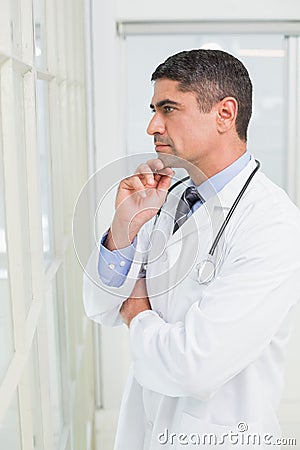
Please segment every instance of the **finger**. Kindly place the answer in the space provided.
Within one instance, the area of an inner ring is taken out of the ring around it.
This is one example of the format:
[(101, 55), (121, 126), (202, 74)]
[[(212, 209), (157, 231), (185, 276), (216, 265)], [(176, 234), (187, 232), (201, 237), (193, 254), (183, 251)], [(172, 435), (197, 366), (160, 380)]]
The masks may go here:
[(163, 163), (160, 159), (156, 158), (156, 159), (149, 160), (145, 163), (142, 164), (138, 166), (137, 173), (139, 173), (143, 175), (145, 179), (147, 184), (152, 185), (154, 184), (154, 176), (157, 172), (158, 173), (162, 175), (168, 175), (173, 176), (173, 170), (170, 168), (165, 168)]
[(170, 177), (171, 177), (172, 180), (172, 176), (173, 177), (175, 173), (172, 169), (168, 168), (167, 168), (154, 174), (154, 178), (156, 182), (156, 187), (159, 183), (161, 178), (165, 176)]
[(156, 172), (162, 170), (164, 168), (164, 164), (163, 161), (157, 158), (146, 161), (148, 162), (147, 163), (147, 164), (153, 172)]
[(162, 169), (157, 171), (156, 173), (160, 174), (161, 175), (166, 175), (172, 177), (173, 177), (174, 173), (175, 173), (173, 169), (168, 167)]
[(124, 180), (123, 180), (126, 187), (128, 190), (128, 188), (135, 191), (140, 193), (140, 194), (144, 199), (146, 196), (146, 194), (145, 187), (141, 180), (139, 176), (134, 175)]
[(167, 191), (170, 187), (172, 179), (173, 174), (176, 172), (172, 171), (172, 175), (167, 175), (161, 176), (160, 180), (158, 182), (157, 189), (160, 190)]
[(142, 163), (144, 164), (139, 165), (137, 169), (137, 173), (143, 175), (144, 178), (147, 184), (152, 185), (154, 184), (154, 176), (153, 171), (150, 166), (146, 163)]

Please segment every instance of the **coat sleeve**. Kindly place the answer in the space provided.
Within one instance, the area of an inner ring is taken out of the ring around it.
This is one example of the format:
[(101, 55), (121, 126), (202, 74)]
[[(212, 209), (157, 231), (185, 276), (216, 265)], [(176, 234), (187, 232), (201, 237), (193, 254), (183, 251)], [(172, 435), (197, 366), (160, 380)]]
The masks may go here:
[(119, 312), (122, 304), (130, 295), (137, 279), (146, 254), (149, 233), (149, 229), (154, 225), (152, 219), (141, 229), (137, 237), (136, 249), (130, 269), (126, 278), (122, 285), (118, 287), (109, 286), (100, 279), (98, 272), (99, 246), (95, 246), (86, 266), (83, 275), (83, 300), (85, 311), (88, 317), (96, 322), (104, 325), (115, 326), (123, 324)]
[[(231, 241), (240, 243), (236, 245), (227, 244), (225, 259), (216, 278), (202, 293), (202, 297), (193, 303), (181, 321), (176, 323), (167, 323), (153, 311), (142, 312), (133, 319), (130, 326), (130, 337), (135, 377), (141, 385), (151, 390), (170, 396), (190, 396), (204, 400), (210, 398), (221, 386), (239, 373), (260, 356), (275, 337), (291, 309), (300, 299), (300, 233), (299, 220), (292, 223), (282, 223), (279, 215), (277, 222), (264, 220), (264, 224), (257, 224), (244, 232), (237, 230)], [(180, 297), (173, 300), (180, 302)]]

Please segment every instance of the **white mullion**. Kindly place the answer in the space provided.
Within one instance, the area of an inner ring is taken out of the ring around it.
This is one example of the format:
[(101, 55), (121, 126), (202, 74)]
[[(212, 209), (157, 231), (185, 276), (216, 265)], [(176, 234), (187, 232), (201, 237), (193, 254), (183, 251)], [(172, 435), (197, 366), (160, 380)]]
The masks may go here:
[[(76, 94), (76, 72), (75, 63), (76, 59), (74, 53), (74, 43), (76, 38), (73, 34), (76, 22), (75, 19), (75, 12), (76, 8), (73, 7), (73, 2), (70, 0), (66, 0), (66, 11), (71, 20), (68, 20), (66, 24), (66, 35), (68, 66), (68, 70), (67, 74), (68, 80), (67, 84), (68, 112), (68, 126), (70, 141), (67, 154), (70, 159), (73, 154), (77, 154), (78, 148), (78, 128), (76, 120), (77, 111)], [(73, 209), (77, 195), (78, 166), (80, 163), (80, 157), (73, 159), (73, 164), (70, 172), (70, 185), (71, 191), (70, 202), (67, 206), (66, 214), (66, 219), (69, 226), (66, 230), (68, 234), (71, 234), (71, 224), (73, 213)], [(75, 310), (76, 317), (76, 321), (80, 331), (80, 341), (82, 335), (81, 324), (78, 315), (78, 309)], [(71, 24), (75, 24), (72, 28)], [(66, 168), (70, 166), (67, 164)]]
[(48, 338), (46, 314), (46, 304), (44, 303), (37, 329), (37, 352), (39, 367), (39, 376), (41, 381), (40, 385), (41, 399), (42, 423), (43, 431), (44, 450), (49, 450), (54, 448), (53, 435), (52, 415), (51, 410), (51, 402), (50, 395), (51, 389), (49, 377), (49, 361)]
[(81, 188), (87, 180), (87, 159), (84, 151), (86, 148), (86, 144), (87, 140), (85, 135), (86, 127), (81, 126), (85, 124), (86, 116), (84, 103), (83, 103), (81, 83), (77, 81), (74, 86), (74, 125), (76, 128), (77, 137), (76, 142), (76, 153), (78, 156), (76, 163), (75, 170), (74, 185), (74, 197), (76, 201)]
[(12, 41), (12, 54), (20, 59), (22, 59), (22, 50), (21, 27), (21, 21), (19, 5), (19, 1), (15, 0), (10, 2), (10, 11), (11, 15), (10, 18), (10, 22)]
[[(65, 164), (64, 169), (68, 173), (69, 177), (69, 190), (68, 203), (65, 204), (65, 226), (66, 224), (65, 230), (66, 234), (71, 234), (73, 210), (76, 198), (76, 178), (77, 166), (78, 162), (77, 157), (74, 158), (77, 152), (77, 134), (75, 116), (75, 108), (76, 110), (74, 87), (74, 82), (68, 80), (66, 84), (67, 108), (67, 119), (66, 124), (67, 128), (68, 140), (67, 146), (65, 148), (66, 152), (64, 156), (65, 160)], [(73, 159), (73, 163), (71, 167), (68, 163), (69, 159)]]
[(69, 424), (64, 426), (62, 432), (61, 438), (59, 444), (58, 450), (66, 450), (67, 446), (66, 448), (70, 435), (70, 422)]
[[(92, 175), (95, 171), (95, 126), (94, 83), (94, 72), (93, 49), (93, 41), (92, 37), (93, 31), (93, 23), (92, 19), (93, 13), (93, 5), (91, 0), (85, 2), (85, 27), (86, 31), (85, 44), (85, 64), (83, 64), (85, 71), (82, 77), (85, 79), (86, 93), (87, 124), (88, 142), (88, 176)], [(94, 193), (91, 193), (91, 199), (94, 203)]]
[[(32, 291), (33, 297), (32, 302), (36, 308), (40, 309), (43, 302), (43, 290), (44, 276), (42, 223), (41, 218), (40, 178), (39, 157), (37, 139), (37, 116), (35, 100), (35, 92), (36, 78), (35, 74), (31, 71), (24, 76), (24, 98), (25, 112), (24, 116), (25, 120), (25, 138), (27, 166), (27, 173), (28, 177), (27, 182), (29, 203), (28, 208), (31, 258), (32, 274)], [(31, 332), (35, 332), (32, 328)]]
[(57, 286), (57, 290), (58, 300), (57, 305), (59, 321), (60, 337), (60, 357), (61, 373), (62, 393), (63, 413), (66, 425), (71, 423), (72, 419), (72, 415), (70, 399), (71, 392), (70, 385), (71, 376), (70, 369), (70, 356), (68, 350), (68, 346), (69, 324), (67, 318), (66, 296), (65, 281), (64, 271), (62, 269), (56, 278)]
[[(58, 89), (56, 79), (50, 83), (49, 90), (50, 129), (51, 142), (50, 143), (52, 162), (52, 170), (53, 190), (52, 194), (54, 215), (55, 219), (54, 224), (54, 241), (55, 255), (62, 260), (59, 269), (65, 263), (66, 241), (64, 237), (63, 204), (63, 199), (61, 193), (64, 187), (62, 182), (63, 180), (62, 173), (61, 141), (60, 118), (60, 114), (58, 98)], [(59, 325), (61, 341), (61, 358), (60, 362), (62, 369), (61, 374), (64, 417), (67, 423), (71, 420), (69, 408), (69, 382), (70, 378), (68, 349), (67, 346), (68, 324), (65, 301), (66, 302), (64, 278), (63, 273), (57, 273), (56, 277), (58, 288), (58, 307)]]
[[(84, 19), (83, 21), (84, 16), (84, 12), (83, 5), (81, 1), (77, 1), (77, 7), (73, 8), (74, 14), (74, 18), (75, 30), (73, 26), (73, 33), (72, 50), (74, 57), (74, 61), (75, 77), (81, 84), (82, 80), (82, 74), (84, 70), (85, 65), (83, 60), (84, 52), (81, 50), (85, 49), (84, 43), (85, 41), (85, 37), (83, 31)], [(76, 45), (74, 45), (76, 37), (78, 35), (78, 42), (80, 43), (79, 52)]]
[(9, 365), (6, 373), (1, 383), (0, 388), (0, 428), (11, 402), (16, 392), (17, 387), (23, 370), (25, 365), (24, 356), (19, 353), (15, 353)]
[[(28, 343), (31, 343), (34, 337), (35, 331), (38, 325), (39, 318), (41, 314), (41, 309), (43, 308), (45, 299), (43, 293), (43, 299), (40, 301), (33, 300), (27, 315), (26, 322), (26, 336)], [(54, 259), (48, 269), (45, 275), (44, 279), (43, 292), (47, 292), (51, 287), (53, 281), (63, 261), (59, 259)]]
[(58, 73), (62, 80), (66, 80), (67, 67), (66, 69), (67, 64), (66, 55), (66, 42), (65, 35), (66, 33), (65, 24), (67, 21), (67, 15), (65, 11), (66, 6), (64, 1), (56, 0), (56, 5), (55, 3), (56, 11), (57, 37), (57, 45)]
[[(74, 255), (71, 241), (69, 241), (69, 245), (66, 251), (65, 256), (66, 272), (65, 276), (67, 281), (67, 299), (69, 324), (68, 335), (69, 342), (73, 343), (71, 350), (70, 367), (72, 378), (78, 381), (77, 374), (78, 353), (77, 349), (81, 339), (81, 331), (79, 335), (79, 332), (81, 324), (78, 318), (78, 308), (73, 307), (73, 299), (78, 291), (76, 287), (77, 280), (75, 275), (74, 266)], [(75, 139), (73, 138), (69, 146), (64, 153), (65, 157), (64, 164), (64, 169), (66, 172), (69, 168), (68, 160), (70, 150), (74, 152)], [(71, 208), (69, 211), (69, 207), (72, 206), (72, 199), (74, 190), (72, 182), (72, 189), (70, 189), (67, 201), (70, 202), (65, 210), (65, 221), (70, 220)], [(68, 119), (68, 123), (65, 123), (66, 129), (71, 129), (71, 115), (70, 104), (68, 101), (65, 105)], [(69, 92), (65, 94), (66, 100), (70, 98), (72, 86), (65, 84), (64, 89)], [(74, 176), (74, 167), (72, 167), (72, 180)], [(64, 144), (68, 146), (68, 139)]]
[[(26, 177), (28, 200), (28, 229), (30, 245), (30, 265), (32, 296), (32, 301), (29, 309), (30, 313), (39, 305), (39, 311), (43, 298), (42, 282), (43, 276), (41, 269), (43, 262), (41, 248), (42, 248), (41, 229), (39, 176), (38, 165), (36, 159), (37, 150), (36, 131), (35, 87), (35, 81), (32, 69), (31, 71), (25, 73), (23, 77), (23, 85), (24, 111), (22, 117), (24, 121), (24, 138), (26, 157)], [(29, 450), (34, 448), (33, 433), (33, 423), (31, 403), (31, 397), (29, 377), (29, 373), (30, 369), (28, 364), (33, 338), (36, 331), (37, 322), (33, 323), (30, 320), (31, 314), (26, 317), (25, 329), (27, 348), (26, 362), (27, 366), (20, 380), (19, 387), (20, 422), (23, 447)]]
[(56, 257), (61, 258), (63, 257), (64, 228), (63, 221), (63, 199), (61, 193), (64, 191), (62, 171), (61, 142), (60, 115), (59, 107), (58, 88), (55, 78), (49, 83), (49, 96), (50, 138), (50, 143), (52, 166), (51, 179), (52, 177), (52, 192), (53, 210), (55, 211), (54, 232), (54, 244)]
[[(68, 128), (72, 135), (69, 150), (77, 153), (78, 137), (76, 129), (77, 128), (76, 119), (76, 90), (75, 83), (73, 82), (68, 84), (68, 89), (69, 93), (68, 98)], [(73, 212), (73, 206), (75, 202), (79, 189), (77, 191), (78, 167), (78, 161), (80, 158), (74, 162), (70, 176), (71, 198), (70, 197), (71, 202), (66, 210), (67, 214), (66, 219), (70, 225), (71, 223)], [(76, 308), (74, 311), (74, 316), (77, 329), (77, 337), (76, 341), (80, 346), (82, 344), (83, 334), (83, 330), (81, 308)], [(76, 292), (79, 287), (79, 290), (81, 286), (77, 286), (79, 280), (74, 276), (75, 290)], [(73, 257), (71, 266), (75, 274), (76, 267), (75, 269), (74, 265), (74, 257)], [(71, 229), (68, 229), (67, 232), (71, 234)], [(75, 132), (71, 132), (72, 129)]]
[(40, 69), (41, 68), (36, 68), (37, 78), (43, 80), (47, 81), (51, 81), (54, 77), (54, 75), (53, 75), (46, 70)]
[(11, 57), (9, 55), (5, 53), (1, 53), (1, 50), (0, 53), (0, 66), (6, 61)]
[(21, 59), (14, 57), (12, 59), (12, 67), (13, 71), (19, 74), (19, 75), (23, 75), (27, 72), (31, 70), (32, 66), (24, 62)]
[(58, 50), (57, 41), (57, 35), (56, 12), (56, 2), (52, 0), (45, 0), (45, 14), (46, 36), (47, 58), (47, 66), (50, 73), (55, 74), (57, 73), (57, 48)]
[(10, 14), (11, 10), (9, 1), (1, 1), (0, 27), (0, 54), (10, 54), (11, 50), (11, 20)]
[[(71, 144), (69, 148), (69, 158), (73, 153), (77, 154), (78, 149), (79, 145), (78, 140), (79, 136), (78, 131), (77, 116), (76, 87), (76, 83), (72, 77), (72, 81), (68, 83), (68, 110), (69, 108), (68, 125), (69, 132), (71, 139)], [(76, 199), (79, 192), (77, 189), (78, 183), (78, 167), (80, 163), (80, 154), (79, 157), (75, 158), (73, 166), (71, 170), (71, 189), (72, 193), (71, 198), (71, 203), (68, 207), (69, 223), (71, 224), (73, 214), (73, 210)], [(71, 232), (71, 227), (67, 230), (69, 235)], [(72, 73), (73, 78), (75, 73)], [(71, 61), (74, 62), (74, 59)], [(81, 149), (78, 150), (81, 151)]]
[(31, 410), (31, 400), (29, 367), (27, 366), (23, 373), (21, 378), (19, 382), (18, 392), (19, 396), (20, 424), (21, 431), (22, 447), (27, 450), (34, 450), (33, 431), (33, 424)]
[(66, 9), (65, 10), (65, 14), (66, 14), (65, 18), (66, 40), (66, 48), (67, 74), (67, 78), (69, 82), (73, 82), (75, 78), (74, 69), (74, 57), (72, 49), (73, 49), (73, 42), (72, 27), (73, 19), (74, 15), (73, 0), (65, 0)]
[(69, 347), (70, 355), (69, 354), (71, 380), (76, 380), (76, 364), (78, 339), (76, 318), (76, 314), (75, 309), (73, 306), (73, 299), (76, 295), (75, 278), (72, 261), (73, 261), (73, 250), (70, 244), (66, 250), (65, 259), (65, 268), (64, 277), (66, 281), (66, 296), (68, 315), (69, 324), (68, 331), (68, 341), (73, 345)]
[(33, 12), (32, 7), (32, 0), (19, 0), (20, 9), (21, 17), (21, 32), (22, 54), (22, 61), (26, 61), (31, 65), (33, 64), (34, 52), (34, 39), (32, 23)]
[(22, 240), (27, 238), (22, 227), (21, 204), (22, 200), (20, 196), (18, 165), (18, 152), (19, 151), (16, 133), (20, 133), (20, 127), (16, 127), (15, 118), (16, 117), (15, 108), (14, 75), (11, 61), (6, 61), (1, 68), (1, 101), (2, 105), (1, 110), (6, 112), (2, 116), (3, 161), (4, 169), (5, 198), (7, 233), (8, 261), (8, 266), (11, 289), (11, 294), (15, 348), (16, 352), (20, 351), (23, 355), (25, 348), (25, 300), (24, 295), (25, 291), (24, 272), (24, 267), (28, 267), (28, 261), (24, 259), (22, 252)]

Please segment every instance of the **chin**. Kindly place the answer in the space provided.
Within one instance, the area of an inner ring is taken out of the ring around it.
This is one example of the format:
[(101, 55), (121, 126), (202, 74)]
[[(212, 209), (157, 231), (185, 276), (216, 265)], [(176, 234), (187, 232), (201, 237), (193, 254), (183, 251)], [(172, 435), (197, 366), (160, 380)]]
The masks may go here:
[(164, 167), (177, 168), (184, 167), (184, 166), (186, 162), (185, 160), (179, 157), (172, 154), (162, 153), (158, 153), (158, 159), (159, 159), (163, 162), (164, 166)]

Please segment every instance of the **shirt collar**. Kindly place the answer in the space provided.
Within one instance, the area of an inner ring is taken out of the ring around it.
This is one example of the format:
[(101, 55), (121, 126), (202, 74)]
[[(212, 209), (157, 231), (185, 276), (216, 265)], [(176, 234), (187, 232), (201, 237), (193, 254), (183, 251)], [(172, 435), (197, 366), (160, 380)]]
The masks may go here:
[(191, 179), (189, 185), (194, 185), (197, 189), (199, 193), (206, 201), (208, 200), (222, 190), (225, 186), (227, 184), (242, 171), (253, 157), (248, 150), (244, 151), (246, 152), (230, 165), (210, 178), (205, 181), (199, 186), (195, 186)]

